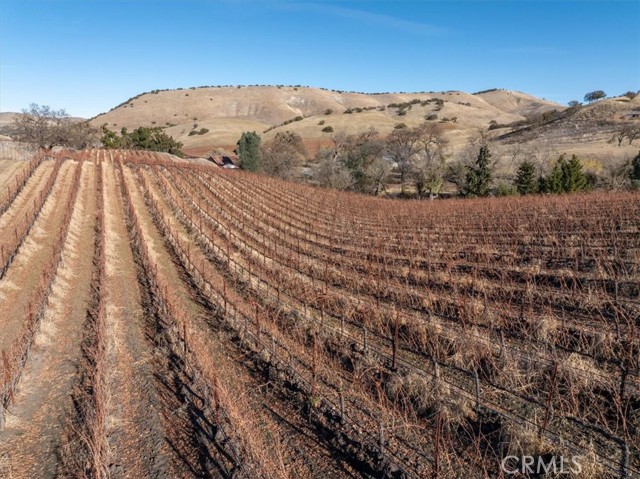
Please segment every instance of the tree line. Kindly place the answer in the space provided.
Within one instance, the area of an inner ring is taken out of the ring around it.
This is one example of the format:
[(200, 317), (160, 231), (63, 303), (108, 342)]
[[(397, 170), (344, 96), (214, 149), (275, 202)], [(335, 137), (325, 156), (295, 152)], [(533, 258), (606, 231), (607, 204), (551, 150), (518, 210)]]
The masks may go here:
[[(592, 172), (585, 172), (583, 163), (575, 154), (568, 158), (563, 154), (559, 155), (547, 173), (529, 157), (519, 161), (514, 176), (506, 181), (497, 181), (496, 166), (488, 139), (482, 138), (471, 146), (468, 158), (450, 162), (449, 144), (441, 125), (428, 122), (414, 128), (403, 127), (394, 129), (386, 138), (374, 129), (355, 135), (336, 133), (331, 140), (331, 145), (320, 149), (311, 162), (300, 136), (290, 131), (278, 133), (275, 138), (264, 143), (256, 131), (243, 133), (236, 146), (241, 168), (287, 179), (306, 181), (320, 186), (375, 195), (388, 194), (391, 184), (399, 184), (400, 190), (395, 196), (409, 198), (437, 198), (446, 183), (453, 185), (461, 197), (479, 197), (546, 193), (553, 194), (577, 192), (597, 188), (599, 179)], [(618, 168), (615, 173), (620, 186), (640, 187), (640, 153), (634, 158)]]
[(39, 105), (34, 103), (15, 116), (7, 131), (15, 140), (27, 142), (45, 150), (50, 150), (56, 147), (65, 147), (75, 149), (81, 149), (94, 147), (100, 144), (103, 148), (112, 149), (132, 149), (165, 152), (181, 157), (183, 156), (181, 149), (183, 145), (165, 133), (161, 127), (140, 127), (130, 132), (126, 128), (122, 128), (119, 134), (108, 129), (105, 123), (99, 130), (91, 126), (88, 121), (73, 119), (64, 109), (56, 110), (46, 105)]

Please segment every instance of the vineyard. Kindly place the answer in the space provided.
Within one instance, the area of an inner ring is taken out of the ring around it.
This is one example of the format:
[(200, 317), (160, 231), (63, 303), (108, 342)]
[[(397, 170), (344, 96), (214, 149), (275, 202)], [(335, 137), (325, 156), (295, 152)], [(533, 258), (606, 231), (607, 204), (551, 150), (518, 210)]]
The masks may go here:
[(73, 477), (369, 478), (432, 478), (539, 477), (522, 471), (519, 457), (560, 458), (575, 468), (560, 477), (640, 479), (640, 194), (631, 192), (602, 192), (568, 196), (416, 202), (377, 199), (294, 184), (270, 178), (180, 161), (168, 155), (141, 151), (91, 150), (41, 153), (0, 170), (0, 402), (0, 478)]

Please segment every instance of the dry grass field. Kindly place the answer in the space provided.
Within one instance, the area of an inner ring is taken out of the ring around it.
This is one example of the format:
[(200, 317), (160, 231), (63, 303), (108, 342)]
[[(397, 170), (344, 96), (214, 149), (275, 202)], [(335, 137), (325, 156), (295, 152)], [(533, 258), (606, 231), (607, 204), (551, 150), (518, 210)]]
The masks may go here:
[(598, 192), (580, 195), (427, 202), (385, 200), (291, 184), (276, 179), (181, 161), (162, 153), (88, 149), (0, 161), (0, 347), (2, 355), (0, 397), (0, 477), (21, 478), (85, 477), (114, 478), (433, 478), (538, 477), (525, 474), (505, 475), (504, 457), (572, 458), (581, 466), (558, 477), (601, 478), (640, 478), (640, 194), (629, 192)]

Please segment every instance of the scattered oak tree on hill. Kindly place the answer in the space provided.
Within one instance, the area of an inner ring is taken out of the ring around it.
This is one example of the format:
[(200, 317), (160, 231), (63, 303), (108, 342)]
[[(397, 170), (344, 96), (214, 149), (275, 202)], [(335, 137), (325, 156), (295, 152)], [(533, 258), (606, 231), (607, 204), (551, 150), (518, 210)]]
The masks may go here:
[(237, 146), (235, 151), (239, 158), (240, 164), (240, 168), (246, 170), (255, 172), (260, 170), (261, 166), (261, 159), (262, 155), (260, 146), (261, 142), (260, 136), (254, 131), (252, 132), (244, 132), (236, 144)]
[(628, 140), (630, 146), (636, 138), (640, 138), (640, 125), (629, 123), (627, 123), (620, 126), (618, 130), (613, 134), (609, 142), (612, 143), (617, 141), (617, 145), (621, 146), (626, 137)]
[(591, 103), (600, 99), (602, 99), (606, 97), (606, 93), (604, 91), (600, 90), (596, 90), (591, 92), (586, 93), (584, 97), (584, 101)]
[(14, 119), (10, 128), (12, 137), (17, 140), (36, 144), (38, 147), (49, 150), (57, 146), (62, 146), (72, 148), (85, 148), (92, 145), (96, 139), (96, 131), (85, 121), (73, 121), (64, 109), (56, 110), (52, 109), (47, 105), (29, 104), (29, 109), (24, 109)]

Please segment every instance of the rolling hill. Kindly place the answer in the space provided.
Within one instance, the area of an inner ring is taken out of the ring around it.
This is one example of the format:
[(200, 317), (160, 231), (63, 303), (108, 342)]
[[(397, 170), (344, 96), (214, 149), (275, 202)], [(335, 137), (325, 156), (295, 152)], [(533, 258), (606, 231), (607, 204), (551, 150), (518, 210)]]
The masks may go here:
[[(216, 147), (233, 146), (243, 131), (257, 131), (268, 139), (279, 131), (292, 130), (301, 135), (309, 145), (320, 144), (329, 140), (332, 133), (321, 131), (329, 125), (336, 131), (355, 133), (373, 128), (388, 134), (399, 122), (412, 126), (422, 123), (428, 117), (450, 123), (449, 134), (455, 145), (481, 130), (485, 131), (492, 120), (503, 125), (524, 119), (528, 116), (564, 109), (561, 105), (518, 92), (505, 90), (495, 90), (472, 94), (461, 92), (438, 92), (364, 94), (303, 87), (265, 86), (213, 87), (158, 91), (142, 94), (91, 120), (95, 127), (106, 123), (109, 128), (117, 130), (123, 127), (130, 129), (140, 126), (163, 126), (170, 135), (184, 143), (187, 151), (204, 151)], [(204, 134), (194, 134), (202, 128), (209, 130)]]

